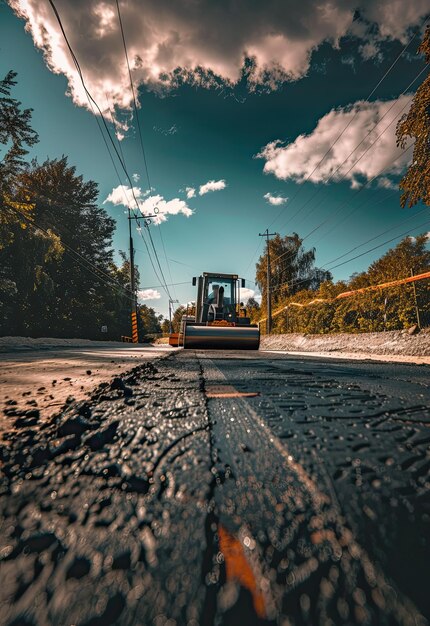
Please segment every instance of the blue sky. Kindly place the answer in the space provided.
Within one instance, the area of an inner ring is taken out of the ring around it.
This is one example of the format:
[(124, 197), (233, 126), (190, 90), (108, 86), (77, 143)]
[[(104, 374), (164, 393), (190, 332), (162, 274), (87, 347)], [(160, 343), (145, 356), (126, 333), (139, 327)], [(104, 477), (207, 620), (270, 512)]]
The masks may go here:
[[(135, 124), (131, 111), (125, 61), (113, 0), (69, 3), (63, 0), (55, 2), (90, 90), (102, 108), (113, 107), (117, 122), (129, 121), (121, 144), (129, 174), (138, 174), (142, 202), (150, 195), (166, 209), (192, 211), (192, 216), (169, 214), (161, 226), (152, 225), (152, 233), (168, 283), (188, 283), (170, 288), (173, 297), (183, 303), (194, 298), (191, 277), (203, 271), (233, 272), (253, 281), (259, 232), (299, 233), (305, 239), (305, 247), (315, 246), (319, 267), (384, 230), (394, 229), (357, 253), (406, 231), (412, 235), (430, 230), (430, 225), (417, 227), (427, 219), (422, 206), (401, 210), (396, 185), (409, 156), (395, 151), (394, 124), (402, 109), (407, 110), (411, 95), (400, 96), (424, 67), (423, 60), (415, 54), (427, 7), (421, 1), (363, 2), (362, 12), (355, 12), (348, 2), (326, 3), (333, 15), (314, 16), (314, 0), (290, 4), (286, 14), (282, 2), (269, 1), (263, 10), (259, 3), (224, 2), (214, 14), (212, 2), (179, 3), (158, 13), (153, 1), (130, 0), (120, 4), (139, 101), (139, 114), (152, 190), (150, 193)], [(126, 179), (118, 180), (91, 111), (87, 111), (77, 75), (66, 52), (48, 1), (14, 0), (12, 6), (26, 13), (19, 18), (7, 4), (0, 4), (0, 74), (12, 69), (18, 72), (18, 84), (13, 94), (33, 110), (33, 126), (41, 139), (31, 154), (40, 160), (67, 155), (80, 174), (99, 183), (101, 203)], [(135, 232), (136, 257), (141, 276), (141, 290), (153, 289), (162, 297), (144, 301), (166, 315), (168, 301), (151, 266), (142, 241)], [(127, 223), (124, 206), (105, 202), (104, 207), (117, 221), (114, 248), (127, 250)], [(347, 278), (380, 256), (393, 243), (333, 270), (335, 280)], [(366, 99), (415, 32), (416, 38), (370, 98)], [(319, 167), (321, 157), (349, 122), (348, 128)], [(200, 188), (211, 180), (221, 188), (199, 195)], [(244, 69), (244, 53), (255, 59), (248, 73)], [(425, 77), (424, 71), (407, 93), (411, 94)], [(195, 196), (187, 198), (186, 188), (195, 189)], [(165, 261), (160, 229), (169, 264)]]

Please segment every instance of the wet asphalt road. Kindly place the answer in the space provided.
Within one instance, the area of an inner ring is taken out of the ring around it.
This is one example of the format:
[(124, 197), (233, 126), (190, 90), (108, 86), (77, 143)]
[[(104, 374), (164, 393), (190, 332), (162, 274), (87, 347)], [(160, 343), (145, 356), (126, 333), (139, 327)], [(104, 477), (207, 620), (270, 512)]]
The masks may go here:
[(14, 426), (1, 452), (3, 475), (0, 498), (0, 621), (5, 624), (100, 626), (106, 624), (158, 626), (190, 626), (386, 624), (422, 625), (430, 615), (429, 573), (430, 553), (430, 367), (342, 361), (249, 352), (179, 352), (143, 365), (99, 387), (88, 401), (71, 404), (52, 423), (40, 423), (35, 413), (22, 414), (10, 404), (8, 418)]

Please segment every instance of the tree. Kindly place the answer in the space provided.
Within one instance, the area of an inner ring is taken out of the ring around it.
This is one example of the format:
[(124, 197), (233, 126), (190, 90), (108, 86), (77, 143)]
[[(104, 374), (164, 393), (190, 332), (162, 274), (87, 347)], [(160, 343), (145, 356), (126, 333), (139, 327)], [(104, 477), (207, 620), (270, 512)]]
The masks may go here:
[(253, 297), (250, 297), (246, 303), (246, 308), (247, 314), (250, 318), (253, 323), (257, 321), (259, 321), (258, 320), (260, 316), (260, 305), (257, 300)]
[(157, 315), (154, 309), (144, 304), (138, 305), (138, 315), (140, 323), (140, 331), (143, 336), (148, 335), (152, 335), (161, 333), (161, 322), (164, 316), (160, 315)]
[(163, 334), (164, 335), (168, 335), (170, 332), (170, 323), (168, 319), (164, 319), (161, 324), (161, 331)]
[(10, 93), (12, 88), (16, 85), (16, 72), (9, 71), (5, 78), (0, 81), (0, 143), (6, 145), (10, 142), (11, 144), (5, 155), (0, 162), (0, 182), (17, 175), (23, 168), (25, 164), (23, 158), (28, 152), (25, 146), (30, 147), (38, 142), (38, 135), (30, 126), (32, 109), (27, 109), (21, 110), (21, 102), (11, 97)]
[[(130, 297), (127, 261), (123, 257), (123, 267), (119, 269), (113, 263), (111, 243), (116, 222), (97, 204), (98, 188), (94, 181), (84, 181), (68, 163), (66, 156), (39, 164), (35, 162), (16, 177), (15, 187), (17, 199), (25, 194), (32, 198), (34, 226), (23, 231), (18, 223), (8, 225), (11, 236), (0, 253), (0, 266), (13, 283), (13, 297), (10, 303), (13, 313), (3, 320), (2, 330), (14, 334), (23, 334), (99, 338), (101, 325), (108, 325), (108, 329), (115, 329), (117, 316), (121, 318), (125, 309), (129, 320)], [(129, 334), (130, 321), (126, 325), (119, 334)]]
[[(322, 282), (331, 279), (331, 273), (314, 267), (315, 261), (315, 249), (305, 251), (298, 233), (294, 233), (290, 236), (281, 237), (278, 233), (269, 243), (271, 266), (271, 286), (273, 297), (272, 303), (275, 308), (283, 303), (286, 297), (304, 289), (316, 290)], [(262, 313), (266, 315), (267, 289), (267, 248), (256, 264), (256, 282), (262, 294), (262, 303), (261, 307)]]
[[(389, 250), (378, 260), (371, 264), (367, 272), (368, 279), (370, 284), (376, 284), (406, 277), (412, 273), (417, 274), (430, 270), (430, 252), (427, 247), (428, 235), (424, 234), (412, 238), (407, 236), (396, 247)], [(410, 285), (404, 285), (385, 290), (373, 297), (373, 308), (379, 307), (380, 312), (386, 306), (388, 307), (387, 316), (387, 329), (409, 326), (417, 321), (416, 317), (414, 287)], [(430, 288), (429, 281), (420, 281), (414, 284), (417, 297), (423, 317), (428, 317), (430, 310)]]
[(180, 325), (182, 317), (182, 316), (186, 314), (186, 309), (187, 308), (182, 305), (180, 305), (174, 312), (172, 319), (172, 329), (174, 333), (178, 333), (180, 329)]
[[(400, 188), (403, 192), (400, 200), (402, 208), (407, 204), (410, 208), (421, 201), (430, 206), (430, 73), (418, 88), (414, 96), (408, 113), (402, 116), (397, 125), (397, 144), (404, 150), (409, 138), (414, 141), (412, 162), (400, 183)], [(426, 63), (430, 63), (430, 25), (428, 25), (422, 42), (417, 51), (424, 54)]]
[[(348, 282), (340, 281), (334, 284), (330, 281), (322, 283), (317, 291), (302, 290), (284, 299), (284, 306), (291, 304), (284, 311), (274, 318), (273, 330), (278, 333), (289, 332), (321, 333), (338, 332), (375, 332), (405, 328), (417, 323), (414, 288), (409, 284), (358, 293), (336, 300), (336, 296), (343, 292), (353, 291), (407, 277), (412, 271), (416, 274), (430, 270), (430, 252), (427, 248), (428, 235), (424, 234), (413, 238), (407, 237), (394, 248), (390, 249), (379, 259), (372, 263), (367, 271), (352, 275)], [(422, 325), (430, 325), (430, 280), (422, 280), (415, 284)]]
[(18, 201), (15, 197), (15, 185), (17, 175), (24, 170), (25, 164), (23, 157), (28, 154), (28, 148), (38, 142), (38, 134), (30, 127), (32, 109), (22, 109), (19, 101), (11, 97), (11, 90), (16, 84), (16, 73), (10, 70), (5, 78), (0, 81), (0, 144), (6, 146), (4, 154), (0, 150), (0, 249), (8, 242), (11, 236), (9, 229), (10, 224), (19, 223), (22, 228), (26, 228), (33, 208), (29, 198), (25, 196)]

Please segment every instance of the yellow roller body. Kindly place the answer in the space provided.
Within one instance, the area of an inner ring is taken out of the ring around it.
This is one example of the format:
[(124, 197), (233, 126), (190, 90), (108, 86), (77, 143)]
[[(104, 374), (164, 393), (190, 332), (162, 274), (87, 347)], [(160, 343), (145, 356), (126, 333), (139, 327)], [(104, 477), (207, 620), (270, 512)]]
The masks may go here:
[(258, 326), (223, 326), (191, 324), (186, 324), (184, 331), (183, 344), (185, 349), (242, 349), (259, 350), (260, 335)]

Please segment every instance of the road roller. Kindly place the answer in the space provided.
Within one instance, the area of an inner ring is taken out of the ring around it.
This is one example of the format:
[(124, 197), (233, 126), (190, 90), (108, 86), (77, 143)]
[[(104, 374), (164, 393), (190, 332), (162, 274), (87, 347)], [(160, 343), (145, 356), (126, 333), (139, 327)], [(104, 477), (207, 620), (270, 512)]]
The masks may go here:
[(193, 278), (192, 286), (197, 286), (197, 297), (193, 308), (194, 315), (183, 315), (177, 344), (187, 349), (240, 349), (259, 350), (260, 334), (258, 325), (252, 324), (240, 299), (240, 287), (244, 287), (245, 279), (239, 279), (238, 275), (204, 272), (201, 276)]

